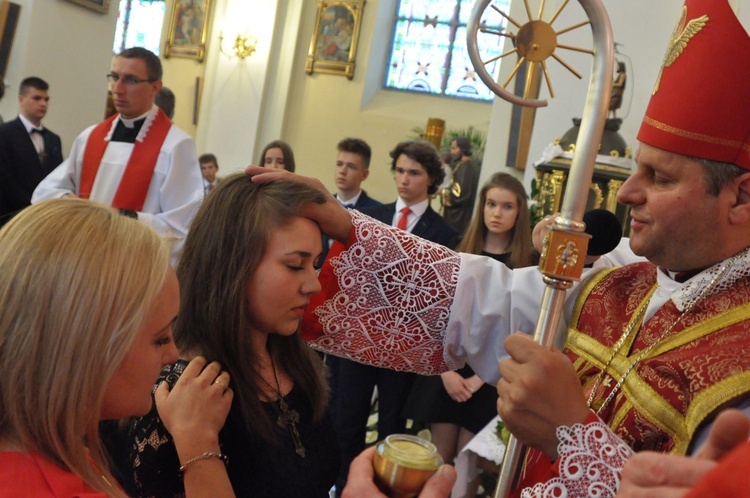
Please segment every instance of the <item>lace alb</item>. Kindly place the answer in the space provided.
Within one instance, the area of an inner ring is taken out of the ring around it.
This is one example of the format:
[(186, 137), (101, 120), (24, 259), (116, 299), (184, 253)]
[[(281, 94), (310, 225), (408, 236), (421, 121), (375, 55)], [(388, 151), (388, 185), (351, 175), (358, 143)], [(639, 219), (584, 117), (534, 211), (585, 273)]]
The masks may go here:
[(560, 427), (556, 430), (559, 441), (558, 447), (559, 469), (560, 476), (523, 490), (521, 494), (521, 498), (583, 498), (587, 497), (606, 498), (614, 497), (620, 485), (621, 473), (625, 463), (634, 455), (633, 450), (612, 432), (606, 424), (599, 420), (588, 424), (575, 424), (571, 427)]
[(460, 260), (458, 254), (444, 247), (406, 233), (352, 210), (351, 215), (358, 239), (349, 249), (331, 260), (339, 287), (338, 293), (314, 311), (324, 328), (325, 335), (309, 343), (314, 348), (375, 366), (430, 375), (438, 374), (448, 369), (443, 354), (443, 342), (458, 279)]

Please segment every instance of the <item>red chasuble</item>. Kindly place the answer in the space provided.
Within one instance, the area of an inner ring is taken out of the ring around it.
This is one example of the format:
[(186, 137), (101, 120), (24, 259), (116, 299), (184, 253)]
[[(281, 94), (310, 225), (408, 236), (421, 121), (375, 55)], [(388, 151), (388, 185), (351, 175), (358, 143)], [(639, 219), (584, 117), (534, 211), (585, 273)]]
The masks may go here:
[[(600, 273), (584, 284), (571, 317), (565, 350), (577, 371), (587, 399), (600, 372), (612, 355), (612, 348), (633, 320), (633, 331), (613, 360), (597, 391), (593, 404), (595, 410), (612, 391), (633, 360), (654, 342), (658, 343), (638, 361), (611, 402), (598, 415), (615, 433), (636, 451), (647, 450), (685, 455), (697, 429), (712, 418), (726, 404), (750, 392), (750, 278), (740, 279), (728, 290), (718, 292), (702, 300), (663, 338), (663, 333), (678, 320), (681, 313), (670, 300), (642, 325), (642, 307), (646, 307), (656, 284), (656, 267), (649, 263), (640, 263)], [(556, 474), (548, 459), (533, 450), (526, 461), (526, 487)]]

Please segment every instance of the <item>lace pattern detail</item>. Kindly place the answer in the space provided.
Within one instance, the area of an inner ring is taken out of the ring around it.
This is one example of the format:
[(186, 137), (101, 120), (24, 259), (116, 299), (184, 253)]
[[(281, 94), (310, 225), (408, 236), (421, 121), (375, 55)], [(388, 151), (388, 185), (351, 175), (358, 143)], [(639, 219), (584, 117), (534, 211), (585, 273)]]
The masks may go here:
[(634, 455), (633, 450), (623, 441), (614, 434), (606, 424), (600, 420), (587, 424), (575, 424), (571, 427), (559, 427), (556, 432), (559, 439), (558, 452), (560, 476), (521, 491), (521, 498), (584, 498), (588, 497), (605, 498), (614, 497), (619, 487), (622, 470), (626, 461)]
[(324, 335), (309, 344), (316, 349), (374, 366), (429, 375), (438, 374), (448, 369), (443, 354), (444, 338), (458, 278), (460, 259), (458, 254), (442, 246), (384, 224), (353, 210), (351, 214), (357, 240), (352, 246), (330, 261), (340, 290), (314, 312), (323, 327)]
[[(683, 287), (672, 296), (672, 300), (680, 311), (690, 308), (699, 300), (729, 289), (737, 280), (750, 276), (750, 248), (746, 248), (738, 254), (707, 269), (688, 281)], [(716, 278), (718, 278), (710, 292), (703, 294), (704, 289)]]

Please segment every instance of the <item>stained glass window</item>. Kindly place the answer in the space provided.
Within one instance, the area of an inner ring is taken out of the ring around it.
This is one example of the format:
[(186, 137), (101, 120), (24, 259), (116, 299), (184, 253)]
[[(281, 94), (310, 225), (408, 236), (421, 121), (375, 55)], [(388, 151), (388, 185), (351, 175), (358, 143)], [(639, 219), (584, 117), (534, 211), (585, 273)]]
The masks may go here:
[(166, 7), (166, 0), (120, 0), (113, 49), (114, 54), (120, 53), (123, 49), (136, 46), (148, 49), (158, 56), (160, 52), (160, 43), (162, 28)]
[[(481, 81), (475, 73), (469, 59), (466, 44), (467, 22), (475, 0), (400, 0), (395, 19), (391, 53), (385, 84), (386, 88), (487, 101), (491, 101), (494, 95)], [(501, 55), (503, 38), (478, 32), (478, 45), (482, 61)], [(485, 26), (496, 31), (504, 30), (506, 22), (503, 17), (497, 16), (499, 24)], [(486, 66), (488, 73), (495, 75), (499, 72), (500, 59)], [(510, 0), (495, 0), (494, 4), (505, 12), (509, 11)]]

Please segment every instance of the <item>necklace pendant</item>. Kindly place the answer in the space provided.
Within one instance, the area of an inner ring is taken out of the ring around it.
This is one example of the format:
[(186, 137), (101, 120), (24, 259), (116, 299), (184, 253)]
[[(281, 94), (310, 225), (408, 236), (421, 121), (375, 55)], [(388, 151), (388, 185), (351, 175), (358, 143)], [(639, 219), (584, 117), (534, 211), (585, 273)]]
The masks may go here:
[(296, 447), (295, 451), (298, 456), (302, 458), (306, 458), (305, 457), (306, 452), (304, 447), (300, 444), (299, 443)]
[(277, 419), (277, 425), (283, 429), (288, 429), (295, 448), (295, 452), (300, 458), (305, 458), (306, 450), (302, 444), (296, 424), (300, 421), (300, 413), (293, 409), (290, 409), (285, 400), (281, 397), (278, 402), (281, 413)]
[(277, 424), (280, 428), (289, 430), (290, 435), (295, 447), (295, 453), (301, 458), (305, 458), (306, 452), (304, 447), (301, 442), (300, 436), (296, 425), (301, 419), (298, 411), (294, 409), (290, 409), (281, 391), (273, 359), (271, 359), (271, 364), (273, 371), (276, 384), (276, 389), (261, 376), (262, 380), (271, 387), (278, 396), (277, 400), (280, 413), (277, 418)]

